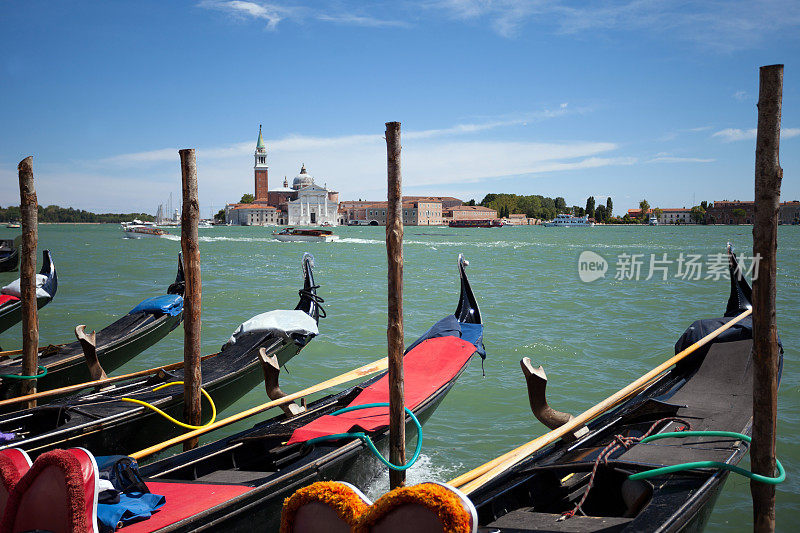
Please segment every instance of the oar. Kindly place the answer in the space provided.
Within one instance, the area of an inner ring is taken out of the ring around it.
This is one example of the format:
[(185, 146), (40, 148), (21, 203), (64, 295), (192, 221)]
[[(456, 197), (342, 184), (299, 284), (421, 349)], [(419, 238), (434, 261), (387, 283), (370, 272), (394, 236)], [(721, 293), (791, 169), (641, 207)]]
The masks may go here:
[[(160, 371), (168, 371), (177, 369), (183, 367), (184, 362), (180, 362), (114, 377), (81, 383), (28, 395), (13, 398), (0, 401), (0, 407), (17, 403), (24, 402), (34, 399), (49, 397), (64, 394), (78, 390), (117, 382), (128, 379), (140, 377), (156, 373)], [(204, 360), (217, 356), (219, 352), (207, 355), (200, 360)]]
[(752, 309), (748, 309), (649, 372), (630, 384), (558, 428), (545, 434), (450, 481), (449, 484), (468, 494), (472, 492), (511, 468), (519, 462), (545, 446), (550, 444), (616, 405), (666, 370), (712, 340), (731, 327), (752, 313)]
[(137, 452), (129, 456), (138, 460), (175, 445), (251, 416), (277, 406), (283, 405), (296, 399), (370, 375), (387, 369), (388, 365), (387, 357), (358, 368), (279, 399), (265, 403), (218, 421), (202, 429), (194, 430)]

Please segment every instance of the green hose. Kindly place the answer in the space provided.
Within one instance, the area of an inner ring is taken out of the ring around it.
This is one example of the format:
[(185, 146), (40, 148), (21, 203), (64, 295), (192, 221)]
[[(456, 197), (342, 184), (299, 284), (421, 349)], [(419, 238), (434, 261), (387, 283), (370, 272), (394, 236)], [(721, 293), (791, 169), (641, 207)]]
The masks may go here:
[[(305, 444), (312, 444), (318, 442), (330, 440), (336, 440), (344, 438), (357, 438), (363, 441), (377, 458), (390, 469), (401, 471), (407, 470), (416, 462), (420, 454), (422, 445), (422, 427), (418, 420), (411, 410), (406, 407), (405, 410), (409, 415), (416, 426), (418, 433), (417, 444), (412, 458), (404, 465), (399, 466), (391, 463), (383, 457), (377, 449), (369, 436), (362, 432), (344, 433), (328, 435), (308, 440)], [(355, 410), (377, 407), (387, 407), (391, 404), (385, 402), (360, 405), (344, 408), (331, 413), (332, 416)]]
[(41, 370), (39, 374), (31, 376), (24, 375), (8, 374), (4, 374), (0, 375), (0, 378), (7, 379), (13, 379), (28, 380), (40, 378), (46, 376), (48, 372), (47, 368), (41, 365), (38, 365), (38, 369)]
[[(700, 468), (715, 468), (730, 471), (760, 482), (772, 485), (776, 485), (784, 481), (786, 477), (786, 473), (780, 461), (776, 459), (776, 465), (778, 472), (777, 477), (770, 477), (757, 474), (730, 464), (714, 461), (702, 461), (685, 463), (653, 469), (628, 476), (632, 480), (640, 480), (676, 472)], [(664, 438), (678, 437), (705, 436), (732, 437), (750, 443), (751, 437), (737, 432), (719, 431), (682, 431), (662, 433), (650, 436), (641, 440), (640, 444)]]

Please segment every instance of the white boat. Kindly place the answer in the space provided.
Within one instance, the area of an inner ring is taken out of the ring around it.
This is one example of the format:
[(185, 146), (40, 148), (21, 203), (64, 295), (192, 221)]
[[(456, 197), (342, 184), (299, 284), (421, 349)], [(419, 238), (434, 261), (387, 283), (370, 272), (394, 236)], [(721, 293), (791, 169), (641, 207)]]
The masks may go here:
[(658, 225), (658, 221), (656, 217), (651, 215), (648, 222), (650, 226), (656, 226)]
[(591, 227), (595, 225), (594, 222), (589, 221), (588, 216), (578, 217), (568, 214), (558, 214), (554, 220), (542, 223), (542, 225), (548, 227)]
[(169, 233), (161, 229), (157, 228), (153, 222), (144, 222), (137, 220), (130, 222), (123, 222), (121, 225), (125, 238), (129, 238), (136, 239), (148, 237), (161, 237), (167, 235)]
[(273, 232), (273, 237), (279, 241), (288, 242), (333, 242), (339, 239), (339, 235), (334, 235), (332, 231), (319, 229), (300, 229), (289, 227), (277, 232)]

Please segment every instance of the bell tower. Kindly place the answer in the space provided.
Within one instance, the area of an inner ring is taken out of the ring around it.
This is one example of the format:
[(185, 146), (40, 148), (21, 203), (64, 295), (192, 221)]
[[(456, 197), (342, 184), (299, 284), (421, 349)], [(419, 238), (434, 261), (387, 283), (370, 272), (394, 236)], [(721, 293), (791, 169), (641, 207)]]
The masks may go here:
[(268, 177), (267, 154), (266, 147), (262, 136), (260, 124), (256, 149), (254, 154), (255, 162), (254, 168), (255, 188), (255, 200), (267, 202), (268, 196)]

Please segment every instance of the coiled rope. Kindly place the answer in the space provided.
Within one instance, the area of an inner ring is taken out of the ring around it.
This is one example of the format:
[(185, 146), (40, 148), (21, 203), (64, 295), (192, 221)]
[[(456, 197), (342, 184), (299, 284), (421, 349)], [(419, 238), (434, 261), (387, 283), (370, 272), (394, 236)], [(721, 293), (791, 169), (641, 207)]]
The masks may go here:
[(47, 375), (48, 369), (42, 365), (38, 365), (38, 369), (41, 370), (39, 374), (31, 376), (24, 375), (10, 374), (4, 374), (0, 375), (0, 378), (7, 379), (30, 380), (34, 379), (41, 378)]

